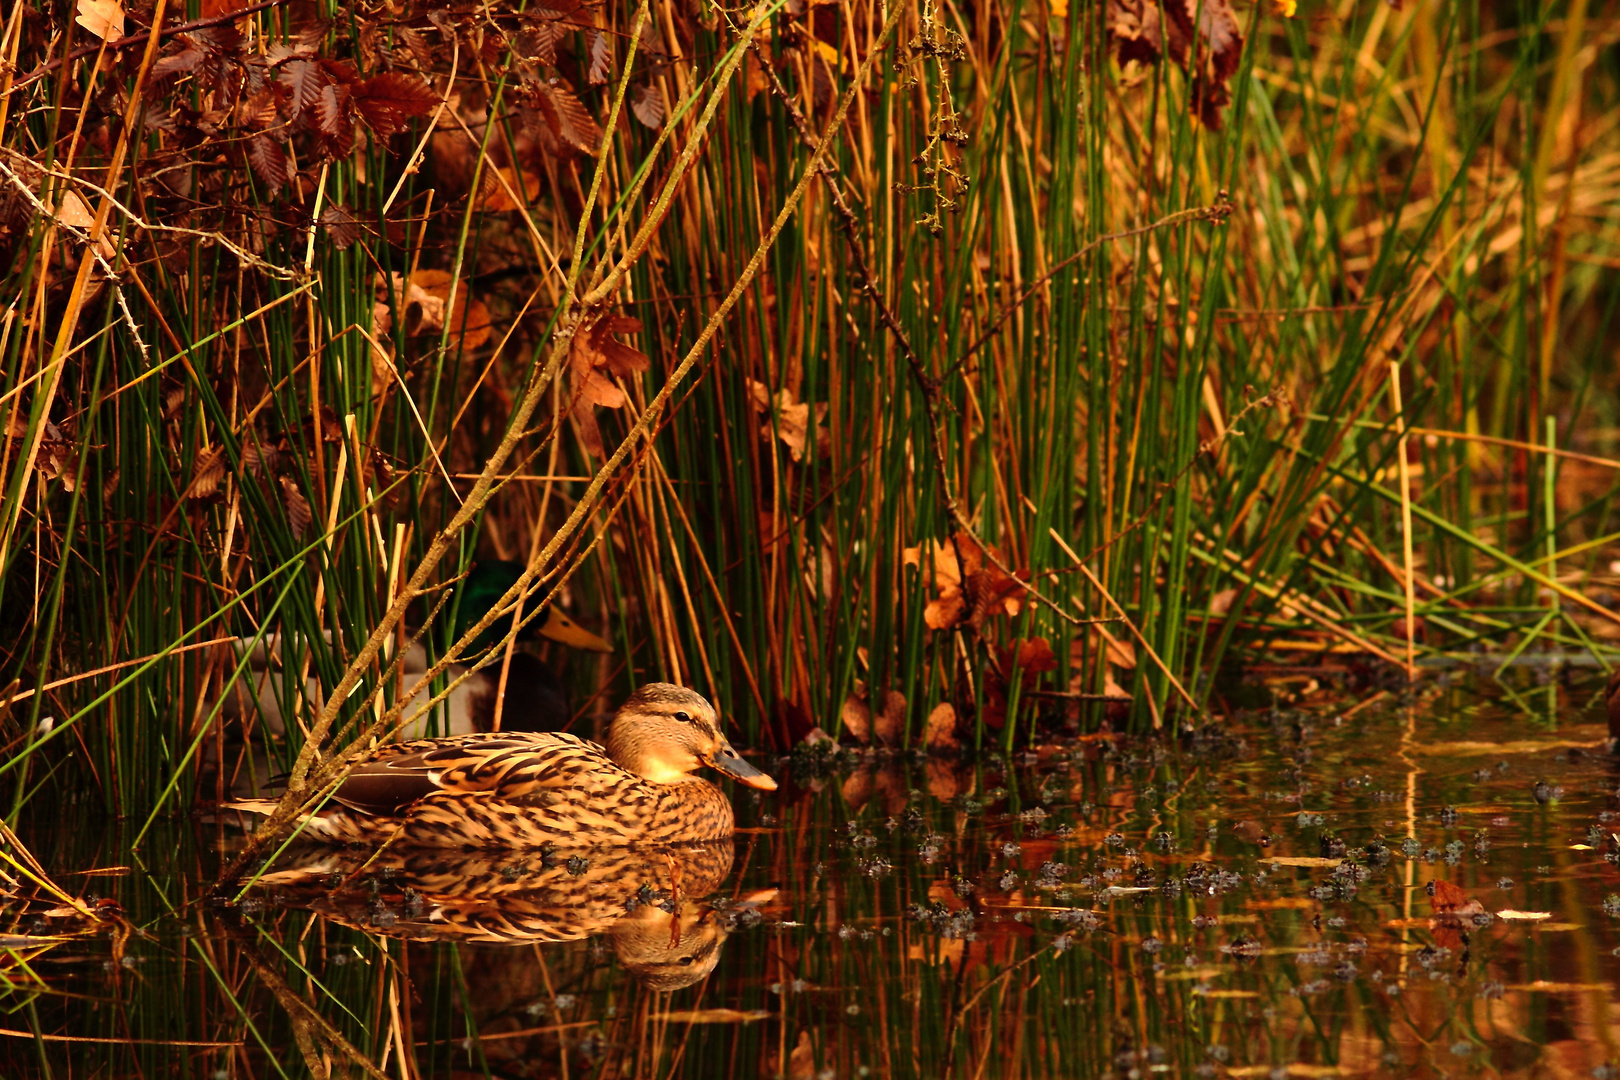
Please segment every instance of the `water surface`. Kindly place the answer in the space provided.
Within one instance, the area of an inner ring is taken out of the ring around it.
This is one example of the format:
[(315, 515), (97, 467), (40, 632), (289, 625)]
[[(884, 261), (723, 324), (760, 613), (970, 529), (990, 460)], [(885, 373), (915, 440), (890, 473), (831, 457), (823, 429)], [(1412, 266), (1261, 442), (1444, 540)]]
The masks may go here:
[(117, 825), (90, 825), (87, 804), (35, 815), (22, 836), (54, 878), (96, 914), (92, 921), (21, 883), (4, 907), (3, 1075), (246, 1077), (1039, 1077), (1411, 1075), (1620, 1076), (1615, 987), (1620, 978), (1620, 769), (1604, 749), (1595, 678), (1505, 686), (1482, 676), (1313, 709), (1257, 711), (1188, 740), (1079, 739), (971, 761), (824, 751), (766, 763), (784, 784), (774, 795), (739, 794), (736, 843), (660, 853), (481, 855), (289, 851), (239, 901), (220, 902), (211, 878), (241, 835), (223, 823), (172, 821), (130, 851)]

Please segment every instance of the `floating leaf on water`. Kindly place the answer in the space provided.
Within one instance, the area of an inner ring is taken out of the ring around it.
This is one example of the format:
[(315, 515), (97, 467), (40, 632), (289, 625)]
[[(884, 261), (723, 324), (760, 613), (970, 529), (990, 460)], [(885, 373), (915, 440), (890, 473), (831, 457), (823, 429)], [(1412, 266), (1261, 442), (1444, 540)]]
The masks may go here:
[(1346, 860), (1339, 858), (1311, 857), (1286, 857), (1279, 856), (1259, 859), (1259, 863), (1290, 867), (1311, 867), (1328, 868), (1337, 867)]
[(1551, 919), (1552, 915), (1550, 912), (1537, 912), (1513, 910), (1509, 909), (1497, 912), (1497, 917), (1509, 921), (1541, 921)]

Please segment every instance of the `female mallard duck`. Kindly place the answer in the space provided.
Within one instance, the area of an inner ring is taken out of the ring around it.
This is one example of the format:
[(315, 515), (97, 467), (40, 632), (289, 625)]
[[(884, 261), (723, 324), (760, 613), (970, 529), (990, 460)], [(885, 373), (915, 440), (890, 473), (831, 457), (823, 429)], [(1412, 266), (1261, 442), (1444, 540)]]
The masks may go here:
[[(734, 817), (730, 801), (720, 789), (692, 772), (704, 764), (759, 790), (775, 790), (777, 782), (741, 758), (721, 731), (713, 705), (695, 691), (671, 684), (655, 683), (641, 687), (625, 701), (612, 721), (605, 747), (566, 733), (513, 732), (428, 739), (380, 746), (356, 765), (331, 796), (331, 805), (308, 816), (304, 834), (340, 843), (513, 848), (666, 844), (723, 838), (733, 833)], [(237, 809), (266, 813), (273, 804), (266, 799), (228, 804)]]
[[(467, 734), (492, 730), (502, 666), (499, 658), (471, 672), (465, 664), (451, 664), (445, 675), (456, 686), (442, 704), (429, 711), (430, 691), (421, 691), (402, 709), (399, 739), (417, 739), (444, 734)], [(246, 654), (246, 671), (223, 701), (225, 715), (235, 720), (255, 716), (273, 738), (286, 734), (286, 714), (292, 707), (284, 665), (300, 661), (284, 657), (280, 635), (271, 635), (248, 646), (248, 639), (239, 639), (239, 649)], [(501, 717), (503, 731), (553, 731), (566, 727), (573, 714), (562, 686), (544, 660), (519, 648), (512, 653)], [(454, 619), (455, 637), (459, 638), (494, 606), (524, 570), (521, 564), (486, 559), (473, 565), (458, 601)], [(519, 643), (544, 638), (574, 649), (611, 653), (610, 643), (576, 624), (553, 606), (546, 609), (517, 632)], [(401, 685), (409, 689), (429, 668), (426, 649), (418, 642), (402, 654)], [(487, 649), (509, 632), (512, 620), (510, 615), (495, 622), (471, 647), (472, 654)], [(304, 701), (317, 700), (322, 684), (311, 674), (305, 688)]]

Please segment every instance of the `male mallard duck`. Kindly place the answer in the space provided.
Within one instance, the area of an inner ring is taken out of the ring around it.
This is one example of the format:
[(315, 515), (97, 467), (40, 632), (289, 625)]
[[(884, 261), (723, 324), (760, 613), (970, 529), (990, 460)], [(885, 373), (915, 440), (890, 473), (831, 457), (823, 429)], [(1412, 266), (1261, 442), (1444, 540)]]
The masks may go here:
[[(516, 848), (684, 843), (730, 836), (735, 819), (729, 799), (718, 787), (692, 773), (704, 764), (760, 790), (775, 790), (776, 781), (741, 758), (721, 731), (713, 705), (695, 691), (669, 683), (645, 684), (627, 699), (611, 722), (605, 747), (566, 733), (509, 732), (457, 736), (381, 745), (358, 763), (330, 797), (334, 805), (311, 814), (303, 827), (307, 836), (343, 843)], [(238, 809), (266, 813), (274, 804), (268, 800), (245, 800), (227, 805)]]
[[(458, 735), (492, 730), (502, 663), (497, 659), (471, 673), (433, 712), (425, 710), (432, 695), (423, 690), (403, 709), (400, 739), (416, 739), (443, 734)], [(541, 657), (520, 649), (513, 650), (500, 726), (508, 731), (548, 731), (564, 728), (573, 715), (561, 684)], [(285, 711), (290, 705), (279, 636), (271, 635), (255, 644), (248, 656), (248, 669), (224, 701), (224, 713), (232, 719), (255, 715), (273, 737), (286, 733)], [(523, 572), (521, 564), (492, 560), (476, 562), (469, 574), (456, 610), (455, 634), (458, 638), (487, 613)], [(519, 630), (519, 643), (544, 638), (575, 649), (611, 653), (610, 643), (581, 627), (552, 606)], [(429, 669), (427, 653), (420, 643), (407, 649), (401, 663), (403, 688), (410, 688)], [(474, 651), (487, 648), (510, 631), (511, 618), (496, 621), (474, 644)], [(468, 673), (467, 665), (451, 664), (446, 675), (452, 683)], [(304, 700), (314, 700), (321, 688), (318, 679), (308, 678)]]

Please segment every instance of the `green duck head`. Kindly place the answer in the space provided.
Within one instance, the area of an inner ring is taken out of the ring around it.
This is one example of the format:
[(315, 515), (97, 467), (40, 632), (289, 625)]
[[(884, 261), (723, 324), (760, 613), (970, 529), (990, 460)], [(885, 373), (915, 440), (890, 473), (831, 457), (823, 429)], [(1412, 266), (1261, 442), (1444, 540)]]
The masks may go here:
[[(457, 640), (485, 616), (517, 581), (524, 571), (524, 564), (503, 560), (478, 560), (472, 567), (461, 589), (455, 617), (455, 633)], [(553, 607), (549, 607), (537, 617), (526, 622), (517, 636), (517, 641), (531, 641), (542, 637), (576, 649), (600, 652), (613, 652), (613, 646), (603, 638), (586, 630)], [(491, 647), (511, 630), (512, 619), (509, 615), (492, 623), (476, 641), (471, 651), (476, 652)], [(525, 619), (534, 609), (526, 606)]]

